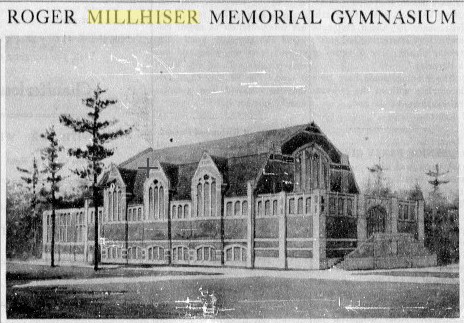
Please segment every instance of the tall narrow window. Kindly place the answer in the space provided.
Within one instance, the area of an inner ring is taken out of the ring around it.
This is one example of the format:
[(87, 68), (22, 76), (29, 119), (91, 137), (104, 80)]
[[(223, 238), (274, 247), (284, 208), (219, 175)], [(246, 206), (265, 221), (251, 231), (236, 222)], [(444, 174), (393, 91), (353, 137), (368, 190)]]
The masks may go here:
[(122, 194), (120, 190), (118, 192), (118, 221), (121, 221), (122, 215)]
[(263, 214), (263, 208), (262, 201), (258, 201), (258, 205), (257, 209), (258, 208), (257, 212), (259, 216), (262, 216)]
[(164, 191), (163, 186), (160, 186), (159, 191), (159, 217), (162, 219), (164, 219)]
[(353, 200), (351, 199), (347, 199), (347, 214), (348, 216), (352, 216), (353, 214)]
[(211, 184), (211, 216), (215, 217), (216, 215), (217, 217), (217, 213), (216, 208), (217, 210), (216, 203), (217, 198), (216, 195), (216, 180), (215, 182), (213, 178), (213, 180)]
[(411, 205), (411, 216), (410, 220), (411, 220), (415, 221), (416, 217), (415, 210), (415, 205)]
[(245, 200), (242, 204), (242, 216), (246, 216), (248, 213), (248, 202), (246, 201)]
[(189, 205), (185, 205), (184, 208), (184, 218), (187, 218), (189, 214)]
[(295, 200), (296, 199), (293, 198), (289, 199), (289, 214), (295, 214)]
[[(141, 221), (142, 221), (142, 211), (140, 207), (138, 209), (138, 220)], [(135, 209), (134, 212), (135, 214)]]
[(148, 219), (152, 218), (154, 212), (153, 207), (153, 189), (151, 186), (149, 189), (149, 202), (148, 204), (149, 208), (147, 217)]
[(210, 190), (210, 186), (209, 182), (205, 182), (204, 187), (204, 215), (207, 217), (211, 215), (210, 196), (211, 192)]
[(301, 184), (301, 172), (302, 174), (301, 167), (301, 160), (300, 155), (297, 155), (295, 161), (295, 180), (296, 178), (295, 185), (295, 190), (298, 191), (300, 190), (303, 184), (302, 182)]
[(202, 185), (200, 182), (197, 186), (197, 217), (202, 217), (203, 215), (203, 200)]
[(303, 198), (298, 198), (297, 207), (297, 214), (303, 214)]
[(323, 175), (322, 188), (327, 189), (328, 189), (328, 167), (327, 162), (323, 162)]
[(178, 208), (178, 217), (179, 219), (183, 218), (183, 212), (182, 205), (179, 205)]
[(265, 203), (265, 214), (266, 216), (270, 215), (270, 200), (266, 200)]
[(234, 214), (235, 216), (239, 216), (240, 214), (240, 202), (238, 201), (236, 201), (234, 207)]
[(312, 178), (314, 183), (313, 188), (318, 188), (319, 186), (319, 157), (318, 155), (314, 155), (313, 158), (313, 173)]
[(273, 215), (277, 215), (278, 213), (278, 204), (277, 200), (273, 200), (273, 208), (272, 213)]
[(338, 214), (339, 216), (343, 216), (344, 214), (344, 200), (343, 198), (339, 198), (338, 203)]
[(174, 205), (172, 207), (172, 216), (171, 214), (172, 219), (176, 219), (177, 217), (177, 207), (178, 206)]
[(154, 218), (159, 218), (159, 191), (158, 187), (155, 186), (154, 191)]
[(305, 151), (303, 155), (305, 159), (306, 169), (305, 171), (306, 179), (305, 187), (306, 191), (309, 191), (312, 187), (314, 181), (312, 179), (311, 175), (312, 163), (312, 159), (308, 151)]
[(117, 193), (115, 192), (113, 192), (113, 221), (116, 221), (117, 219)]
[(309, 198), (306, 198), (306, 208), (305, 212), (306, 214), (310, 214), (311, 212), (311, 197), (307, 197)]
[(113, 211), (112, 204), (112, 192), (109, 192), (108, 195), (108, 221), (112, 221), (112, 209)]
[(330, 197), (329, 200), (329, 211), (330, 215), (336, 215), (336, 201), (334, 197)]
[(232, 216), (233, 212), (232, 214), (232, 202), (227, 202), (226, 207), (226, 216)]

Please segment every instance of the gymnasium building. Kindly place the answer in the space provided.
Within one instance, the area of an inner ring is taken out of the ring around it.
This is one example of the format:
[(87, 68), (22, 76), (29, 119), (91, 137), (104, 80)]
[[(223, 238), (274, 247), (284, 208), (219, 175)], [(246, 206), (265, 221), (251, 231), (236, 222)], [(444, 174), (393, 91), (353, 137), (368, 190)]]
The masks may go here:
[[(101, 263), (200, 266), (219, 266), (253, 268), (305, 269), (325, 269), (335, 266), (347, 269), (365, 269), (430, 266), (436, 264), (436, 255), (430, 253), (424, 246), (424, 201), (363, 195), (360, 190), (349, 162), (348, 156), (339, 151), (315, 123), (311, 123), (292, 127), (260, 132), (194, 144), (156, 150), (147, 149), (117, 166), (113, 165), (102, 175), (99, 184), (104, 196), (102, 205), (99, 209), (99, 231)], [(57, 210), (55, 259), (59, 261), (93, 262), (95, 210), (86, 202), (83, 208)], [(43, 254), (45, 259), (50, 258), (51, 224), (51, 211), (43, 213)]]

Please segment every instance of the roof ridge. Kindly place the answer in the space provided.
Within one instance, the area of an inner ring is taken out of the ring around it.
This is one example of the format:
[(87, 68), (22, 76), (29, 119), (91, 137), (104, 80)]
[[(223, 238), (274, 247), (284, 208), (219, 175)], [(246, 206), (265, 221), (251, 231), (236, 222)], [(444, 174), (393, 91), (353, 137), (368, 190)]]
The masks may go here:
[[(141, 155), (149, 153), (156, 154), (164, 153), (168, 154), (173, 151), (187, 149), (193, 149), (198, 146), (204, 150), (205, 146), (213, 151), (207, 151), (212, 156), (228, 159), (234, 157), (239, 157), (232, 155), (224, 156), (217, 153), (217, 149), (223, 149), (220, 144), (226, 144), (229, 142), (233, 145), (238, 139), (243, 138), (244, 141), (251, 141), (255, 140), (257, 143), (256, 147), (257, 151), (254, 153), (248, 151), (246, 155), (255, 155), (267, 152), (262, 144), (271, 143), (276, 142), (275, 132), (286, 132), (294, 129), (293, 133), (298, 131), (311, 124), (308, 123), (280, 128), (277, 128), (246, 133), (243, 134), (225, 137), (205, 141), (201, 141), (177, 146), (163, 147), (158, 149), (148, 148), (125, 161), (119, 164), (121, 168), (140, 157)], [(266, 134), (270, 134), (268, 140), (266, 140)], [(219, 148), (214, 146), (214, 144), (218, 144)], [(178, 165), (180, 164), (170, 162), (173, 164)], [(259, 151), (260, 147), (263, 151)]]

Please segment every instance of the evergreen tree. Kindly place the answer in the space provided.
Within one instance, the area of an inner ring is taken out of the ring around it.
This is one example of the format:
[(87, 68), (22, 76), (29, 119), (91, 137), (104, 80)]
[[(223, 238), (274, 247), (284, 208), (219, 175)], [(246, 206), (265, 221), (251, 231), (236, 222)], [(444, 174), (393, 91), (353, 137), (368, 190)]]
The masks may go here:
[(33, 247), (34, 253), (36, 256), (38, 242), (37, 241), (38, 218), (37, 213), (37, 205), (38, 201), (37, 196), (37, 187), (39, 179), (39, 172), (36, 158), (34, 156), (32, 165), (32, 169), (28, 169), (16, 167), (19, 172), (24, 175), (20, 177), (25, 183), (27, 188), (31, 194), (30, 206), (31, 212), (31, 222), (33, 238)]
[(51, 267), (55, 267), (55, 246), (56, 210), (57, 202), (58, 204), (57, 194), (59, 190), (59, 184), (63, 178), (58, 174), (63, 167), (63, 163), (57, 162), (59, 153), (63, 150), (63, 146), (60, 145), (56, 137), (56, 133), (53, 126), (49, 128), (40, 136), (48, 141), (48, 146), (41, 150), (42, 158), (44, 162), (44, 168), (43, 173), (46, 174), (46, 181), (49, 185), (49, 187), (42, 190), (42, 194), (52, 206), (52, 230), (51, 243)]
[(87, 167), (80, 170), (74, 170), (73, 172), (81, 177), (90, 179), (92, 183), (91, 187), (95, 211), (94, 242), (94, 269), (98, 270), (99, 249), (98, 232), (98, 193), (97, 180), (103, 169), (103, 160), (113, 155), (114, 151), (106, 147), (105, 144), (120, 137), (124, 136), (130, 133), (132, 128), (104, 132), (105, 129), (114, 125), (118, 121), (101, 120), (101, 113), (107, 108), (116, 104), (116, 100), (103, 99), (102, 96), (106, 91), (97, 86), (97, 89), (94, 91), (93, 96), (82, 100), (84, 105), (91, 110), (87, 114), (88, 118), (74, 118), (69, 115), (60, 115), (60, 122), (78, 133), (85, 133), (90, 134), (92, 140), (91, 144), (86, 145), (86, 149), (74, 148), (68, 150), (69, 155), (87, 161)]
[(412, 189), (410, 190), (407, 198), (411, 200), (424, 200), (424, 198), (422, 190), (419, 184), (420, 183), (416, 183)]

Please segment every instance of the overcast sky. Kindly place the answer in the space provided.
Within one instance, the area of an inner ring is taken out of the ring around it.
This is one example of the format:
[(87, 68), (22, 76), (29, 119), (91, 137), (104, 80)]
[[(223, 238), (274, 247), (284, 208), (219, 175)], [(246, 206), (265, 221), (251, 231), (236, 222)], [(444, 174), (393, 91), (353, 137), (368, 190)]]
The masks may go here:
[(431, 190), (424, 173), (438, 163), (442, 169), (450, 171), (446, 178), (451, 182), (442, 188), (452, 196), (458, 192), (458, 77), (457, 38), (441, 37), (218, 37), (28, 37), (8, 38), (6, 42), (6, 98), (7, 178), (18, 179), (16, 166), (27, 167), (45, 143), (38, 135), (48, 126), (54, 124), (66, 147), (82, 145), (89, 139), (83, 135), (76, 135), (58, 125), (58, 117), (62, 112), (78, 116), (87, 112), (80, 100), (91, 94), (97, 83), (108, 90), (108, 96), (119, 100), (118, 104), (106, 112), (104, 117), (120, 119), (120, 126), (135, 125), (136, 129), (131, 136), (113, 143), (117, 153), (108, 161), (121, 162), (151, 145), (155, 148), (184, 144), (315, 121), (341, 151), (348, 154), (359, 185), (363, 188), (368, 176), (367, 167), (381, 160), (393, 189), (407, 189), (418, 181), (425, 191)]

